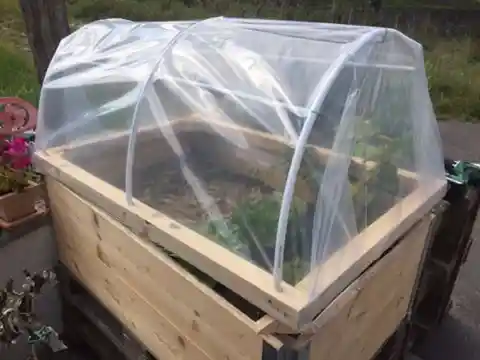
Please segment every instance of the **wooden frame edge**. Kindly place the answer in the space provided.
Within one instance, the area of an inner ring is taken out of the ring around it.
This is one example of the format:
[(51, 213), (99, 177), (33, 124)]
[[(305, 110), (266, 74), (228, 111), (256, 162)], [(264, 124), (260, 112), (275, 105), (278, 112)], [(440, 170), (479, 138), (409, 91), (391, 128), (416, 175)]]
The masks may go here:
[[(323, 284), (319, 281), (318, 295), (304, 308), (300, 311), (299, 322), (299, 330), (309, 326), (317, 315), (323, 310), (337, 297), (339, 292), (344, 290), (355, 280), (356, 274), (361, 273), (387, 249), (391, 247), (399, 238), (411, 228), (423, 217), (428, 214), (435, 205), (443, 199), (447, 186), (446, 182), (438, 180), (430, 183), (428, 193), (424, 186), (416, 190), (382, 216), (378, 220), (356, 236), (354, 240), (333, 255), (318, 270), (329, 268), (329, 272), (336, 268), (328, 265), (333, 262), (342, 263), (341, 257), (357, 258), (353, 262), (349, 260), (350, 266), (344, 266), (336, 269), (336, 275), (333, 280)], [(310, 285), (309, 281), (311, 273), (295, 287), (304, 288), (304, 293)], [(395, 222), (396, 226), (388, 225), (387, 222)], [(412, 210), (401, 212), (403, 207)], [(377, 239), (373, 245), (371, 239)]]
[[(355, 290), (349, 290), (351, 285), (361, 281), (361, 283), (366, 281), (362, 278), (355, 278), (349, 283), (347, 279), (343, 279), (342, 283), (347, 283), (344, 289), (338, 295), (333, 295), (331, 301), (319, 298), (326, 296), (324, 291), (301, 311), (301, 320), (306, 312), (308, 320), (304, 320), (304, 322), (299, 324), (298, 333), (303, 337), (310, 337), (314, 332), (314, 327), (318, 327), (334, 314), (337, 308), (341, 307), (355, 296)], [(429, 213), (428, 209), (432, 209), (440, 202), (445, 192), (446, 184), (443, 186), (439, 185), (429, 199), (428, 203), (417, 210), (417, 212), (403, 222), (399, 220), (401, 229), (396, 232), (408, 233), (422, 217), (428, 216), (433, 219), (434, 215)], [(292, 329), (270, 316), (266, 315), (256, 323), (257, 327), (257, 332), (261, 334), (292, 334)], [(383, 252), (392, 246), (399, 237), (394, 235), (384, 237), (383, 246), (375, 252)], [(363, 272), (375, 262), (367, 261), (362, 271)], [(422, 209), (427, 211), (423, 215)], [(338, 284), (338, 280), (331, 283)], [(367, 253), (365, 256), (373, 257)], [(339, 252), (333, 256), (339, 256)], [(405, 228), (408, 228), (404, 231), (400, 231)], [(410, 222), (412, 226), (407, 226)], [(358, 261), (362, 262), (362, 257)], [(344, 271), (340, 276), (345, 273)], [(371, 250), (374, 250), (372, 246)]]

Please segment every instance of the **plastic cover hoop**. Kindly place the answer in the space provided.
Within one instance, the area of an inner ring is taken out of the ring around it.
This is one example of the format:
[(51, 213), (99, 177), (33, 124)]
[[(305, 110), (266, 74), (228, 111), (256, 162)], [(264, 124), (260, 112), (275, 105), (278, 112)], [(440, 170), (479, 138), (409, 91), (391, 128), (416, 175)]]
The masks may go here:
[(126, 200), (128, 205), (133, 205), (133, 199), (132, 190), (133, 186), (132, 181), (133, 173), (134, 150), (136, 142), (137, 122), (139, 107), (141, 101), (147, 88), (151, 85), (151, 82), (156, 72), (164, 59), (164, 55), (170, 50), (171, 50), (176, 43), (191, 30), (197, 26), (204, 23), (216, 20), (223, 20), (223, 17), (212, 17), (193, 23), (185, 29), (176, 34), (165, 46), (160, 53), (160, 58), (155, 63), (140, 89), (140, 92), (133, 112), (127, 151), (125, 178)]
[[(347, 51), (332, 64), (322, 79), (317, 87), (318, 93), (316, 94), (309, 113), (295, 147), (291, 165), (288, 172), (286, 183), (281, 205), (277, 229), (275, 254), (274, 263), (274, 283), (277, 291), (282, 291), (281, 285), (282, 279), (283, 263), (288, 217), (297, 176), (307, 141), (317, 116), (329, 91), (335, 80), (347, 61), (361, 49), (365, 45), (380, 34), (385, 34), (388, 30), (381, 28), (377, 28), (365, 34), (356, 40)], [(315, 264), (310, 265), (315, 267)]]

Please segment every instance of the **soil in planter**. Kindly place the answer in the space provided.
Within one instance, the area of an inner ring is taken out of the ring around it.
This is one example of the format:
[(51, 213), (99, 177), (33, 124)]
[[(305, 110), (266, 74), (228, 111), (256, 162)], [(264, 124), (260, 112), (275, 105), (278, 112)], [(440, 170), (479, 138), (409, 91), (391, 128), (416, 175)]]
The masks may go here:
[[(188, 227), (196, 228), (207, 220), (205, 205), (200, 204), (193, 189), (184, 176), (177, 158), (144, 170), (145, 174), (140, 177), (147, 180), (139, 185), (136, 197), (146, 204), (156, 209)], [(229, 218), (235, 206), (242, 200), (272, 194), (274, 190), (260, 181), (240, 174), (233, 174), (198, 156), (194, 161), (189, 161), (188, 167), (202, 191), (206, 192), (211, 198), (223, 217)]]
[[(236, 252), (270, 272), (274, 256), (276, 225), (281, 204), (273, 199), (276, 190), (253, 177), (232, 173), (203, 157), (198, 152), (187, 154), (182, 173), (181, 163), (177, 157), (143, 170), (139, 177), (143, 182), (137, 182), (133, 193), (138, 199), (188, 227)], [(306, 275), (309, 269), (309, 257), (311, 249), (311, 235), (314, 205), (295, 199), (301, 210), (290, 216), (287, 232), (284, 266), (284, 280), (294, 285)], [(218, 230), (218, 226), (209, 219), (205, 204), (200, 204), (191, 184), (186, 179), (185, 173), (190, 173), (190, 181), (195, 181), (199, 189), (208, 195), (210, 202), (209, 209), (217, 209), (228, 230), (227, 235)], [(369, 219), (365, 222), (363, 213), (359, 212), (359, 231), (379, 217), (378, 211), (368, 210)], [(183, 267), (194, 274), (198, 271), (190, 265), (177, 259)], [(241, 217), (246, 216), (246, 225), (239, 230), (239, 212)], [(197, 276), (211, 287), (216, 283), (209, 278)], [(262, 253), (257, 245), (252, 241), (254, 237), (261, 242)], [(261, 203), (260, 212), (258, 206), (253, 210), (249, 203)], [(327, 249), (327, 257), (337, 249)], [(366, 206), (363, 197), (359, 207)], [(229, 232), (235, 228), (236, 234)], [(212, 232), (212, 223), (215, 228)]]
[[(139, 178), (147, 180), (138, 185), (134, 195), (143, 202), (190, 228), (240, 254), (270, 272), (274, 256), (276, 226), (280, 208), (280, 197), (275, 198), (275, 189), (252, 177), (232, 173), (200, 156), (190, 154), (186, 172), (190, 171), (201, 190), (208, 194), (212, 202), (209, 209), (217, 209), (227, 225), (227, 235), (219, 230), (216, 222), (209, 218), (204, 204), (200, 204), (192, 186), (187, 182), (177, 157), (144, 170)], [(299, 281), (307, 273), (308, 265), (299, 256), (299, 251), (311, 248), (304, 240), (310, 237), (303, 230), (302, 244), (298, 245), (299, 240), (290, 237), (287, 242), (284, 271), (284, 280), (293, 284)], [(288, 227), (288, 235), (297, 236), (299, 231), (292, 231), (292, 227), (307, 229), (312, 227), (303, 222), (308, 217), (304, 213), (301, 222)], [(246, 226), (238, 231), (239, 215), (246, 215)], [(245, 204), (259, 203), (262, 209), (256, 205), (245, 207)], [(259, 241), (261, 249), (252, 239), (254, 237)], [(251, 231), (244, 228), (251, 225)], [(181, 265), (185, 267), (190, 267), (186, 264)]]

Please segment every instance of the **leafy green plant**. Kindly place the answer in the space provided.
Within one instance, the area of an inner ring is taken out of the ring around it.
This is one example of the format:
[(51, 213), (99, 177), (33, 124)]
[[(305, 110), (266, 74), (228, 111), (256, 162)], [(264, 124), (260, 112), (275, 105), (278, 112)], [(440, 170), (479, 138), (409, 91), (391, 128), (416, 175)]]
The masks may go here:
[[(350, 185), (351, 193), (357, 219), (357, 226), (360, 230), (373, 222), (384, 212), (394, 205), (393, 201), (399, 190), (399, 185), (398, 168), (392, 162), (395, 152), (401, 149), (402, 142), (397, 139), (392, 139), (382, 134), (369, 120), (362, 122), (362, 128), (359, 132), (354, 151), (354, 155), (364, 160), (364, 169), (359, 179), (350, 178), (351, 187)], [(389, 197), (381, 196), (381, 194), (389, 194)]]
[[(231, 249), (239, 248), (239, 243), (247, 247), (250, 258), (256, 263), (267, 270), (271, 271), (275, 250), (277, 228), (281, 203), (281, 198), (278, 193), (244, 200), (235, 207), (229, 219), (221, 224), (212, 220), (208, 224), (208, 234), (212, 235), (221, 244)], [(301, 280), (306, 273), (309, 264), (302, 259), (302, 250), (298, 245), (299, 239), (304, 229), (305, 206), (302, 202), (297, 200), (291, 210), (287, 228), (287, 235), (285, 249), (285, 262), (283, 273), (284, 280), (293, 284)], [(228, 231), (220, 231), (226, 227)]]

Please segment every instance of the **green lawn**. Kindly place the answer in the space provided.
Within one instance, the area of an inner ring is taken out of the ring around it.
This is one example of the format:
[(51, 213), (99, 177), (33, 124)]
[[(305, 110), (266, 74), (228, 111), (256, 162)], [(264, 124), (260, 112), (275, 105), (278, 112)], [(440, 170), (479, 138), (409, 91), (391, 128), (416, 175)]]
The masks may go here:
[(28, 43), (23, 33), (23, 24), (20, 17), (20, 11), (16, 5), (18, 1), (12, 0), (0, 0), (0, 97), (11, 96), (17, 96), (35, 103), (38, 101), (39, 87), (32, 61), (31, 55), (28, 51)]
[(480, 44), (468, 39), (460, 41), (454, 40), (438, 42), (431, 51), (426, 54), (426, 67), (429, 77), (430, 92), (436, 111), (438, 117), (443, 118), (461, 120), (473, 120), (480, 121)]
[(11, 96), (18, 96), (36, 104), (38, 101), (39, 86), (37, 80), (37, 78), (31, 63), (24, 53), (17, 50), (9, 44), (0, 44), (0, 97)]
[[(426, 67), (429, 78), (431, 96), (439, 119), (451, 119), (473, 121), (480, 121), (480, 42), (467, 39), (429, 39), (426, 55)], [(238, 15), (253, 16), (256, 7), (228, 2), (228, 7), (221, 9), (226, 3), (219, 0), (216, 6), (207, 9), (199, 6), (187, 7), (177, 0), (172, 0), (161, 3), (155, 0), (69, 0), (71, 18), (89, 20), (105, 17), (122, 17), (137, 20), (145, 20), (190, 18), (201, 18), (220, 12), (226, 15)], [(19, 96), (37, 103), (39, 87), (36, 82), (36, 77), (25, 37), (22, 33), (23, 26), (16, 0), (0, 0), (0, 81), (0, 96)], [(265, 11), (275, 17), (275, 9), (262, 9), (262, 15)], [(301, 13), (297, 17), (304, 17)]]

